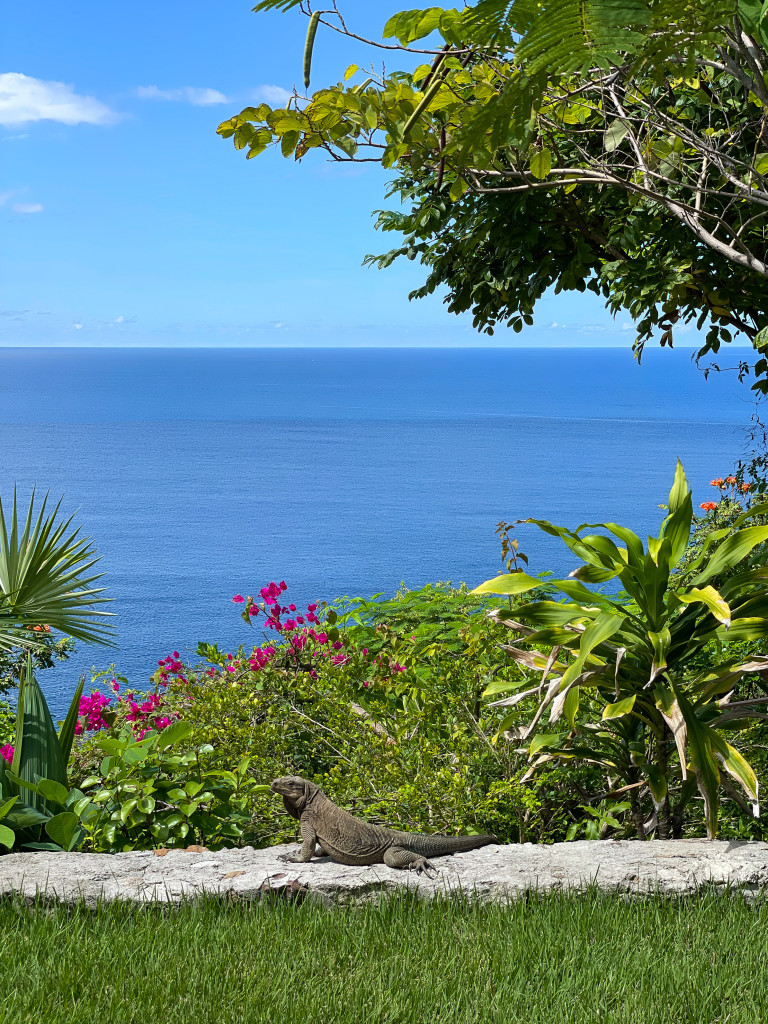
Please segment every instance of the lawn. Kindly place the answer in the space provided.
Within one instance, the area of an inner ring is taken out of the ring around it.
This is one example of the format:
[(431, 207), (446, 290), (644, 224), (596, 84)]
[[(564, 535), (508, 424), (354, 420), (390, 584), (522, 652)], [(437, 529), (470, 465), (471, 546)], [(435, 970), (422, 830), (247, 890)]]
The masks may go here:
[(101, 1024), (192, 1022), (288, 1024), (346, 1024), (350, 1022), (498, 1022), (502, 1024), (587, 1024), (609, 1022), (640, 1024), (752, 1024), (768, 1018), (768, 900), (712, 894), (682, 899), (626, 899), (593, 892), (582, 895), (540, 894), (502, 906), (458, 901), (422, 902), (406, 896), (363, 906), (326, 909), (315, 905), (233, 905), (212, 899), (175, 908), (104, 905), (98, 909), (28, 906), (14, 898), (0, 903), (0, 1022), (97, 1022)]

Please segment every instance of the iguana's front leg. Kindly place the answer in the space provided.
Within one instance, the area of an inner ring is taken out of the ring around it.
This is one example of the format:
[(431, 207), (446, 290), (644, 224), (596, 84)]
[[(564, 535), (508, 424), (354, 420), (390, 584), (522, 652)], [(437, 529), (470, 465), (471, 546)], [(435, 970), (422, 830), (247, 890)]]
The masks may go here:
[(300, 827), (302, 839), (302, 845), (299, 852), (286, 858), (288, 861), (300, 863), (310, 861), (312, 857), (317, 855), (317, 848), (323, 849), (319, 845), (314, 827), (306, 814), (300, 818)]

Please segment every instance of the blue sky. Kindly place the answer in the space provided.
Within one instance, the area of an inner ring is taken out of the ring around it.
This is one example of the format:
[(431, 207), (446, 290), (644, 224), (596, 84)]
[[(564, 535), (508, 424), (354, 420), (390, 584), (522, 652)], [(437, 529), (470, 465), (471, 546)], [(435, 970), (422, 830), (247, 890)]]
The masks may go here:
[[(256, 99), (278, 100), (299, 79), (306, 22), (299, 14), (254, 15), (249, 0), (168, 0), (118, 5), (79, 0), (67, 5), (31, 0), (5, 8), (0, 83), (0, 218), (3, 242), (0, 257), (0, 345), (153, 345), (178, 346), (327, 345), (630, 345), (631, 323), (612, 319), (594, 296), (550, 296), (541, 303), (534, 326), (517, 336), (503, 329), (492, 340), (473, 331), (470, 320), (449, 315), (438, 297), (409, 304), (406, 294), (422, 280), (418, 267), (403, 263), (383, 272), (360, 266), (365, 253), (390, 248), (390, 237), (375, 233), (371, 212), (384, 204), (387, 173), (372, 165), (338, 167), (314, 155), (299, 166), (272, 152), (249, 162), (216, 134), (216, 125)], [(313, 87), (339, 79), (347, 65), (371, 60), (365, 47), (320, 28), (315, 49)], [(389, 15), (407, 4), (349, 0), (344, 9), (352, 25), (364, 34), (377, 35)]]

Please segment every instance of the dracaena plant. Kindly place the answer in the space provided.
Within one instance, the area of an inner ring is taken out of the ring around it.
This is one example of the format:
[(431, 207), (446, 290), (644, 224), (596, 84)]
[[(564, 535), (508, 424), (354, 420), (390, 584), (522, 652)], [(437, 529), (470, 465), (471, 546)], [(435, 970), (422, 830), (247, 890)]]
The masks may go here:
[[(535, 766), (551, 759), (588, 761), (604, 766), (630, 798), (635, 828), (642, 839), (655, 827), (660, 838), (680, 834), (682, 810), (698, 789), (703, 799), (707, 835), (716, 836), (720, 787), (758, 815), (758, 782), (752, 767), (725, 736), (757, 718), (766, 698), (734, 699), (734, 688), (745, 675), (768, 680), (768, 656), (728, 657), (731, 643), (768, 639), (768, 566), (749, 564), (748, 555), (768, 538), (768, 526), (748, 524), (768, 511), (768, 504), (754, 505), (729, 527), (711, 532), (684, 574), (675, 573), (687, 550), (693, 521), (691, 491), (679, 461), (659, 535), (649, 538), (646, 546), (633, 531), (614, 523), (585, 524), (572, 531), (543, 520), (523, 520), (562, 540), (581, 563), (566, 579), (548, 581), (563, 597), (528, 600), (514, 608), (491, 613), (521, 638), (505, 649), (527, 672), (528, 682), (490, 684), (489, 697), (514, 688), (517, 692), (493, 703), (511, 709), (501, 727), (526, 744)], [(475, 592), (522, 596), (542, 587), (542, 580), (516, 571), (485, 582)], [(645, 822), (642, 804), (647, 793), (653, 803), (651, 817)], [(538, 699), (534, 715), (526, 720), (527, 697)], [(719, 651), (716, 659), (700, 657), (705, 647)], [(677, 758), (682, 784), (675, 786)]]

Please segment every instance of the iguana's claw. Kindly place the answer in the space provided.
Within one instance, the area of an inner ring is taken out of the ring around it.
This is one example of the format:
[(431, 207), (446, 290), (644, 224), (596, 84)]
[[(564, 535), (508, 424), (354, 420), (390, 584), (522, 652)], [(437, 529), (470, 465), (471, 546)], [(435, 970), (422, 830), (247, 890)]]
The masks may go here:
[(408, 865), (407, 870), (415, 870), (419, 875), (423, 871), (429, 879), (436, 877), (440, 871), (429, 861), (426, 858), (422, 857)]

